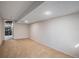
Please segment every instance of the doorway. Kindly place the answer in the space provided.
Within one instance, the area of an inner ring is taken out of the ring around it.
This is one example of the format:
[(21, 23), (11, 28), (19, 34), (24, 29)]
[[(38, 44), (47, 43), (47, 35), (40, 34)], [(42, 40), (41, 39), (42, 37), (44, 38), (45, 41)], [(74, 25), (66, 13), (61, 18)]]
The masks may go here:
[(14, 35), (13, 37), (13, 21), (4, 20), (4, 39), (7, 40), (13, 39)]

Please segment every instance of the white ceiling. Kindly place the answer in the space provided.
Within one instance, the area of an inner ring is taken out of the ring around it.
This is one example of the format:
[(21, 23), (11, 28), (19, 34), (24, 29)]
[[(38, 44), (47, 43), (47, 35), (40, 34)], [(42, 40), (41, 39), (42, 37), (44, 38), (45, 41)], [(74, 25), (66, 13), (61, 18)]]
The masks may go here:
[[(29, 1), (0, 1), (0, 17), (2, 17), (4, 19), (17, 20), (29, 13), (29, 12), (33, 10), (33, 8), (35, 8), (40, 4), (43, 2), (39, 2)], [(38, 4), (37, 5), (37, 3), (38, 3)]]
[[(31, 12), (27, 15), (21, 19), (20, 20), (19, 22), (24, 22), (24, 20), (28, 20), (29, 23), (31, 23), (42, 20), (47, 20), (47, 19), (56, 17), (70, 14), (76, 12), (78, 12), (79, 10), (79, 2), (68, 2), (70, 1), (67, 2), (63, 1), (65, 2), (60, 2), (55, 1), (51, 2), (45, 2), (43, 3)], [(46, 12), (51, 12), (51, 15), (47, 15), (43, 14)]]
[[(54, 18), (60, 16), (66, 15), (79, 11), (79, 2), (68, 2), (70, 1), (67, 2), (63, 1), (65, 2), (60, 1), (62, 2), (56, 1), (50, 2), (46, 1), (48, 2), (37, 1), (39, 2), (35, 1), (6, 1), (8, 2), (4, 1), (0, 1), (0, 17), (4, 19), (16, 20), (17, 21), (20, 23), (24, 23), (25, 20), (28, 20), (28, 23), (31, 23), (43, 20), (48, 20), (46, 19)], [(46, 12), (51, 12), (51, 15), (47, 15), (43, 14)]]
[[(55, 1), (57, 2), (45, 2), (43, 3), (31, 12), (20, 20), (19, 22), (23, 22), (22, 21), (24, 22), (24, 20), (28, 20), (29, 23), (32, 23), (37, 21), (46, 20), (50, 18), (52, 18), (65, 15), (79, 11), (79, 2), (59, 2)], [(46, 15), (43, 13), (50, 11), (51, 13), (51, 15)]]

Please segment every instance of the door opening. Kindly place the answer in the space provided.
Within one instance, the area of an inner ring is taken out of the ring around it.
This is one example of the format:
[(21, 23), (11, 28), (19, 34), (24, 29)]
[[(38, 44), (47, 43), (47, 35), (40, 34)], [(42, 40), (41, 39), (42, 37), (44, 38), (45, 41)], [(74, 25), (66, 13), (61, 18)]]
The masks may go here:
[(4, 23), (4, 39), (6, 40), (13, 39), (13, 21), (9, 21), (5, 20)]

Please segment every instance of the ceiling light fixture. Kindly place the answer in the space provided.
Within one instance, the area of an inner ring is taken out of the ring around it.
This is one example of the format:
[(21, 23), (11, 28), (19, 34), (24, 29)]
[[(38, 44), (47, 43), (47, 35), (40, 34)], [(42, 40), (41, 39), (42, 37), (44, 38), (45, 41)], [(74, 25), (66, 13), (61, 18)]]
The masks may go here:
[(28, 23), (27, 19), (26, 21), (25, 19), (25, 23)]
[(51, 15), (52, 13), (53, 12), (47, 11), (43, 14), (47, 15)]
[(77, 44), (76, 43), (75, 48), (78, 48), (79, 46), (79, 44)]

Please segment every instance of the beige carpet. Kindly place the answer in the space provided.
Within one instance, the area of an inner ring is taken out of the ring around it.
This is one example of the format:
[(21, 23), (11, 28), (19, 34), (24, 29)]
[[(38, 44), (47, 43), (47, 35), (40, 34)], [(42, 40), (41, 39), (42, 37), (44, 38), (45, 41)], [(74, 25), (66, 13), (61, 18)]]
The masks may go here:
[(49, 58), (54, 57), (72, 57), (70, 56), (69, 56), (63, 53), (57, 51), (53, 49), (49, 48), (34, 41), (30, 39), (21, 39), (19, 40), (11, 40), (5, 41), (4, 40), (3, 45), (4, 46), (0, 47), (0, 57), (12, 57), (10, 58), (19, 57), (28, 57), (26, 58), (32, 57), (36, 57), (34, 58), (39, 57), (37, 58), (41, 57), (46, 58), (47, 57), (51, 57)]

